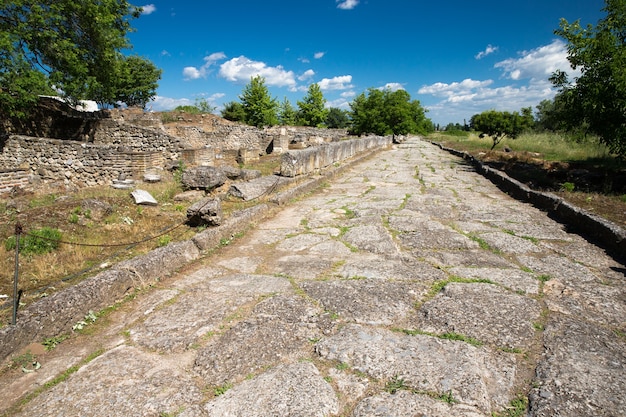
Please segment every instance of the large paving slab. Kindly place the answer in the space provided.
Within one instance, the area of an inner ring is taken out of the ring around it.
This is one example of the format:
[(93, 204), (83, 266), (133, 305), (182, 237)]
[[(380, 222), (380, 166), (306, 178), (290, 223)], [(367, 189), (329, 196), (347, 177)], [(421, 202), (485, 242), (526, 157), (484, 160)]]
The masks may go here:
[(50, 351), (36, 354), (42, 368), (25, 374), (17, 366), (0, 372), (0, 415), (35, 416), (333, 416), (337, 417), (502, 416), (515, 404), (526, 408), (521, 416), (626, 416), (626, 336), (626, 266), (530, 205), (512, 199), (462, 160), (421, 139), (413, 137), (349, 168), (316, 191), (271, 211), (272, 215), (241, 236), (230, 236), (222, 246), (152, 287), (137, 294)]

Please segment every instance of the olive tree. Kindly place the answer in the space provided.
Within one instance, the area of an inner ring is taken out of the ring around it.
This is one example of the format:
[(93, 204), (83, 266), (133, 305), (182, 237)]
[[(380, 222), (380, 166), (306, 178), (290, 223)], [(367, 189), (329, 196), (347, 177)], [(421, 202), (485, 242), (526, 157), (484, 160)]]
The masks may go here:
[(534, 119), (532, 113), (532, 108), (522, 108), (522, 113), (514, 112), (490, 110), (472, 116), (470, 123), (471, 128), (477, 131), (481, 132), (480, 137), (489, 136), (492, 140), (491, 151), (507, 136), (511, 138), (515, 138), (523, 132), (532, 129), (534, 124)]

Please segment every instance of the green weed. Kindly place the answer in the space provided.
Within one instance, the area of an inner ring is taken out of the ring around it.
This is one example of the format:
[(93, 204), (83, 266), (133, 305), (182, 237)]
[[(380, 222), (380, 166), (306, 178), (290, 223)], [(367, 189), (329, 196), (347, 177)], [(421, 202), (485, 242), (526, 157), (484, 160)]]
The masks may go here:
[(384, 390), (391, 394), (395, 394), (397, 391), (402, 390), (406, 390), (410, 388), (405, 384), (405, 380), (395, 375), (392, 379), (387, 382), (384, 388)]
[[(62, 235), (58, 229), (48, 227), (44, 227), (40, 229), (33, 230), (28, 234), (20, 235), (20, 253), (27, 254), (43, 254), (58, 249)], [(5, 250), (10, 251), (16, 248), (16, 236), (10, 236), (5, 242)]]

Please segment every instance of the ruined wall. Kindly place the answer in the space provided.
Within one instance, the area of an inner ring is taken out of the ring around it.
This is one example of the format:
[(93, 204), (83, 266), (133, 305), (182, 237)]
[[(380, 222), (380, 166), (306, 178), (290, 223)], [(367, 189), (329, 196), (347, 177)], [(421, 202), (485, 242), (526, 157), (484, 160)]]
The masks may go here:
[(13, 189), (20, 188), (26, 188), (29, 183), (29, 179), (27, 170), (21, 169), (6, 170), (2, 169), (4, 170), (0, 170), (0, 194), (12, 191)]
[(291, 150), (285, 153), (281, 157), (281, 162), (280, 173), (282, 176), (293, 177), (317, 172), (334, 164), (371, 149), (389, 146), (392, 142), (392, 137), (369, 136), (367, 137), (329, 143), (314, 147), (310, 147), (302, 150)]
[(7, 170), (22, 170), (35, 186), (38, 183), (82, 187), (109, 184), (122, 174), (128, 177), (136, 177), (143, 174), (146, 170), (152, 167), (162, 167), (164, 163), (163, 153), (159, 152), (120, 151), (110, 146), (90, 143), (30, 137), (26, 136), (13, 135), (6, 141), (4, 151), (0, 156), (0, 165)]
[(99, 122), (96, 130), (93, 136), (93, 143), (97, 145), (102, 145), (111, 147), (115, 147), (122, 151), (147, 152), (160, 152), (164, 154), (165, 159), (176, 160), (182, 150), (192, 148), (189, 142), (184, 138), (173, 136), (168, 134), (162, 130), (138, 126), (111, 119), (104, 119)]

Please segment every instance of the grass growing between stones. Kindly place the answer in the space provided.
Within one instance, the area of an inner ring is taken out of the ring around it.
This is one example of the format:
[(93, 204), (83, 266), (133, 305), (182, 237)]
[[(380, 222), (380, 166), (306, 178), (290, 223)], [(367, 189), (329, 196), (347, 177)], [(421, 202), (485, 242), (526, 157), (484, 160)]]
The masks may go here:
[(403, 329), (398, 331), (411, 336), (419, 335), (423, 335), (448, 340), (457, 341), (461, 341), (477, 347), (484, 345), (484, 343), (474, 338), (453, 332), (448, 332), (440, 334), (422, 331), (420, 330), (411, 330)]
[(385, 391), (393, 395), (394, 394), (401, 390), (405, 390), (417, 395), (425, 395), (434, 399), (442, 401), (449, 404), (457, 403), (458, 401), (454, 399), (453, 395), (451, 390), (447, 392), (443, 393), (439, 393), (435, 392), (418, 390), (412, 388), (406, 384), (404, 379), (396, 375), (385, 383), (384, 390)]
[(17, 414), (24, 406), (44, 392), (67, 380), (71, 375), (75, 373), (83, 366), (89, 363), (104, 353), (105, 349), (99, 349), (89, 355), (79, 363), (76, 365), (72, 366), (56, 377), (36, 389), (32, 392), (26, 395), (17, 402), (3, 414), (0, 417), (6, 417)]
[(450, 283), (465, 283), (469, 284), (476, 283), (485, 283), (494, 285), (498, 285), (491, 280), (484, 278), (464, 278), (456, 276), (450, 276), (448, 279), (444, 280), (435, 281), (432, 285), (430, 289), (426, 294), (422, 300), (415, 304), (415, 308), (418, 309), (426, 302), (433, 298), (443, 290), (444, 287)]
[(513, 399), (510, 403), (502, 412), (492, 413), (492, 417), (523, 417), (526, 413), (528, 406), (528, 400), (526, 396), (520, 395)]

